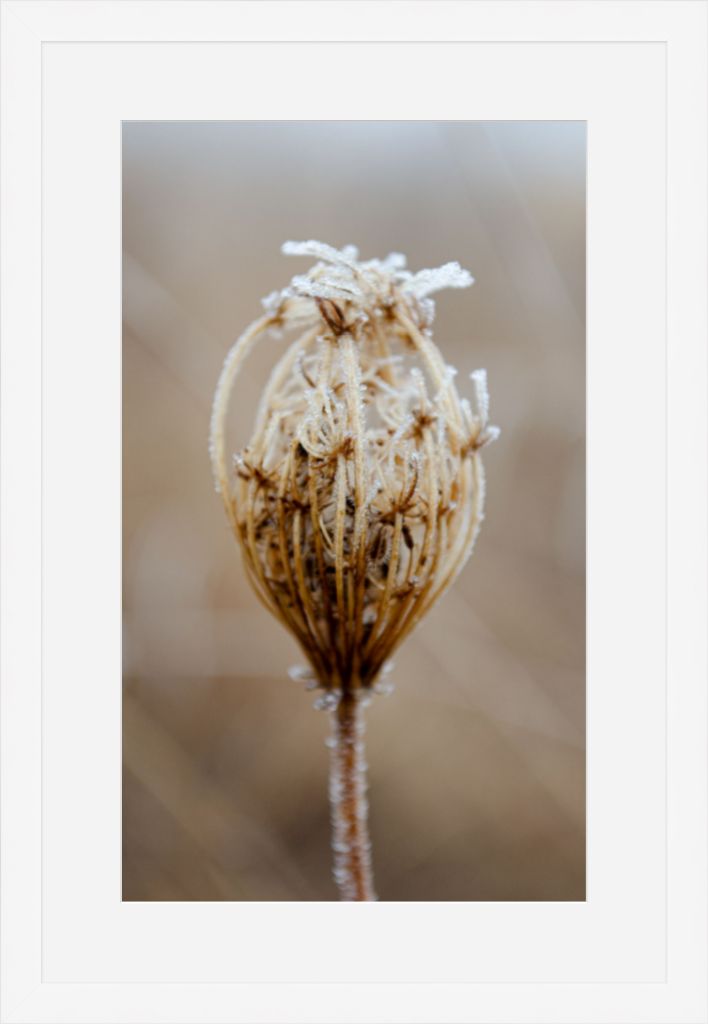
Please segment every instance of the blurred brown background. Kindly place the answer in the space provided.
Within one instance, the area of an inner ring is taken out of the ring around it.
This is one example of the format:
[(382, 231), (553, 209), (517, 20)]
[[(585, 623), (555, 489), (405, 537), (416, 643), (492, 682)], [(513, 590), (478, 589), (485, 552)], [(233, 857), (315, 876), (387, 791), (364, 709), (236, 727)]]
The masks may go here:
[[(493, 422), (502, 427), (502, 438), (485, 452), (488, 487), (486, 518), (474, 555), (456, 584), (396, 656), (394, 695), (375, 698), (368, 712), (371, 820), (377, 890), (384, 900), (583, 900), (585, 891), (585, 130), (583, 123), (288, 122), (124, 124), (123, 268), (124, 900), (336, 900), (331, 876), (327, 790), (326, 716), (285, 672), (302, 659), (294, 643), (260, 606), (247, 585), (239, 555), (211, 481), (207, 442), (211, 398), (225, 353), (239, 332), (260, 313), (260, 298), (310, 265), (278, 253), (284, 239), (358, 244), (363, 259), (402, 250), (414, 270), (457, 259), (477, 278), (473, 289), (437, 295), (436, 341), (459, 371), (460, 390), (476, 367), (488, 368)], [(236, 394), (234, 441), (246, 442), (259, 386), (283, 344), (263, 342)]]

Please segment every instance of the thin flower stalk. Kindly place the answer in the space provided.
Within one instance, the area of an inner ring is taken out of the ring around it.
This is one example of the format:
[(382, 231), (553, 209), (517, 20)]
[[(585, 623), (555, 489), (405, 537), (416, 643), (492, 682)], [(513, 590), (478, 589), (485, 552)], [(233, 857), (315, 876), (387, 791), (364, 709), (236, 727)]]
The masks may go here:
[[(352, 245), (340, 250), (315, 242), (284, 244), (284, 254), (315, 257), (316, 266), (264, 300), (265, 314), (247, 329), (228, 354), (214, 398), (210, 443), (214, 478), (256, 594), (298, 641), (309, 667), (301, 674), (324, 692), (319, 702), (333, 713), (331, 795), (336, 880), (343, 900), (374, 900), (366, 816), (363, 709), (395, 650), (455, 579), (471, 553), (483, 517), (484, 479), (480, 450), (499, 434), (488, 422), (488, 397), (485, 371), (472, 373), (471, 401), (458, 395), (454, 369), (446, 364), (431, 335), (434, 306), (429, 294), (444, 287), (467, 287), (473, 279), (455, 263), (412, 275), (400, 254), (362, 263)], [(261, 398), (251, 439), (232, 459), (227, 452), (225, 422), (235, 381), (252, 347), (271, 331), (299, 331), (272, 371)]]

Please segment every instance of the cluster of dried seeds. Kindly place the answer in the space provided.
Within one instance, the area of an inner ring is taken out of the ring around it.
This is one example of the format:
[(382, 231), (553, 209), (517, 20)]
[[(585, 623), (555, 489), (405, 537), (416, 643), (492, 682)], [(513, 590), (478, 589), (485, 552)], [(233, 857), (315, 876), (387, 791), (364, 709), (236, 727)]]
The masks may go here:
[[(392, 653), (457, 576), (472, 550), (483, 512), (484, 480), (479, 451), (499, 433), (488, 422), (488, 395), (484, 370), (472, 374), (472, 402), (458, 395), (454, 373), (432, 340), (433, 292), (443, 287), (465, 287), (473, 279), (455, 263), (413, 274), (405, 270), (405, 258), (395, 253), (383, 260), (359, 261), (354, 247), (337, 250), (318, 242), (285, 243), (285, 254), (313, 256), (319, 261), (310, 271), (264, 301), (266, 314), (245, 332), (228, 355), (214, 401), (211, 452), (216, 483), (243, 551), (249, 576), (260, 598), (296, 637), (311, 667), (311, 679), (333, 696), (371, 689)], [(249, 350), (262, 334), (295, 326), (300, 332), (277, 364), (263, 393), (252, 436), (246, 448), (230, 460), (225, 452), (224, 421), (234, 381)]]

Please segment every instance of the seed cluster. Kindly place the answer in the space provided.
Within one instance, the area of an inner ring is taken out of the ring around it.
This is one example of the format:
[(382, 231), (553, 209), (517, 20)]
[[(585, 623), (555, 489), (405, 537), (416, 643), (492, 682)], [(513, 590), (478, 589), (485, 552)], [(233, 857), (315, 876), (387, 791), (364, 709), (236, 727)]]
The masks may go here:
[[(472, 402), (458, 396), (453, 368), (446, 365), (430, 333), (434, 307), (428, 295), (440, 287), (470, 285), (471, 277), (456, 264), (411, 275), (400, 255), (360, 263), (352, 246), (341, 250), (313, 243), (286, 243), (285, 253), (315, 256), (320, 262), (284, 290), (265, 299), (266, 314), (246, 331), (228, 355), (216, 395), (212, 424), (212, 458), (217, 485), (243, 551), (249, 576), (263, 602), (297, 638), (318, 684), (334, 696), (372, 687), (392, 652), (454, 580), (470, 554), (482, 519), (485, 484), (479, 450), (499, 432), (488, 424), (488, 398), (484, 370), (472, 374)], [(300, 331), (274, 369), (263, 394), (250, 442), (231, 462), (226, 456), (224, 421), (233, 384), (250, 347), (268, 330), (295, 327)]]

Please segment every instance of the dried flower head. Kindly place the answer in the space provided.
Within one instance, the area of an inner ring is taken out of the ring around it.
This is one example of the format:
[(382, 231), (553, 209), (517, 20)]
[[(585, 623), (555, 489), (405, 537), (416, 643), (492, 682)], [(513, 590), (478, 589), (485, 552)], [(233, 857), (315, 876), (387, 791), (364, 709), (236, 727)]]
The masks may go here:
[[(214, 476), (257, 594), (298, 640), (309, 664), (290, 673), (309, 688), (323, 688), (315, 704), (332, 712), (330, 793), (336, 880), (344, 900), (375, 900), (367, 832), (362, 710), (371, 691), (386, 693), (391, 653), (453, 581), (470, 555), (482, 518), (484, 482), (479, 450), (499, 434), (488, 422), (488, 396), (485, 370), (472, 373), (471, 401), (458, 395), (454, 368), (446, 364), (431, 335), (434, 305), (430, 295), (441, 288), (469, 286), (473, 278), (456, 263), (411, 274), (400, 253), (362, 263), (352, 245), (340, 250), (312, 241), (284, 243), (284, 254), (315, 257), (316, 266), (264, 300), (265, 315), (249, 327), (228, 354), (215, 396), (211, 429), (211, 453)], [(223, 425), (234, 383), (245, 357), (261, 335), (294, 327), (300, 332), (274, 368), (261, 398), (251, 441), (228, 462)]]
[[(215, 478), (241, 546), (250, 578), (263, 602), (297, 638), (320, 686), (335, 693), (371, 687), (395, 648), (454, 580), (471, 552), (482, 517), (484, 483), (479, 450), (499, 433), (488, 422), (488, 396), (485, 371), (472, 373), (472, 402), (458, 396), (453, 367), (447, 366), (430, 333), (435, 308), (429, 294), (446, 287), (468, 287), (473, 278), (456, 263), (411, 274), (399, 253), (361, 263), (352, 245), (339, 250), (313, 241), (283, 245), (284, 254), (316, 257), (315, 267), (263, 301), (267, 314), (248, 329), (228, 355), (214, 401), (211, 449)], [(253, 342), (270, 328), (295, 327), (302, 331), (275, 367), (263, 394), (251, 441), (229, 464), (225, 454), (224, 419), (235, 376)]]

